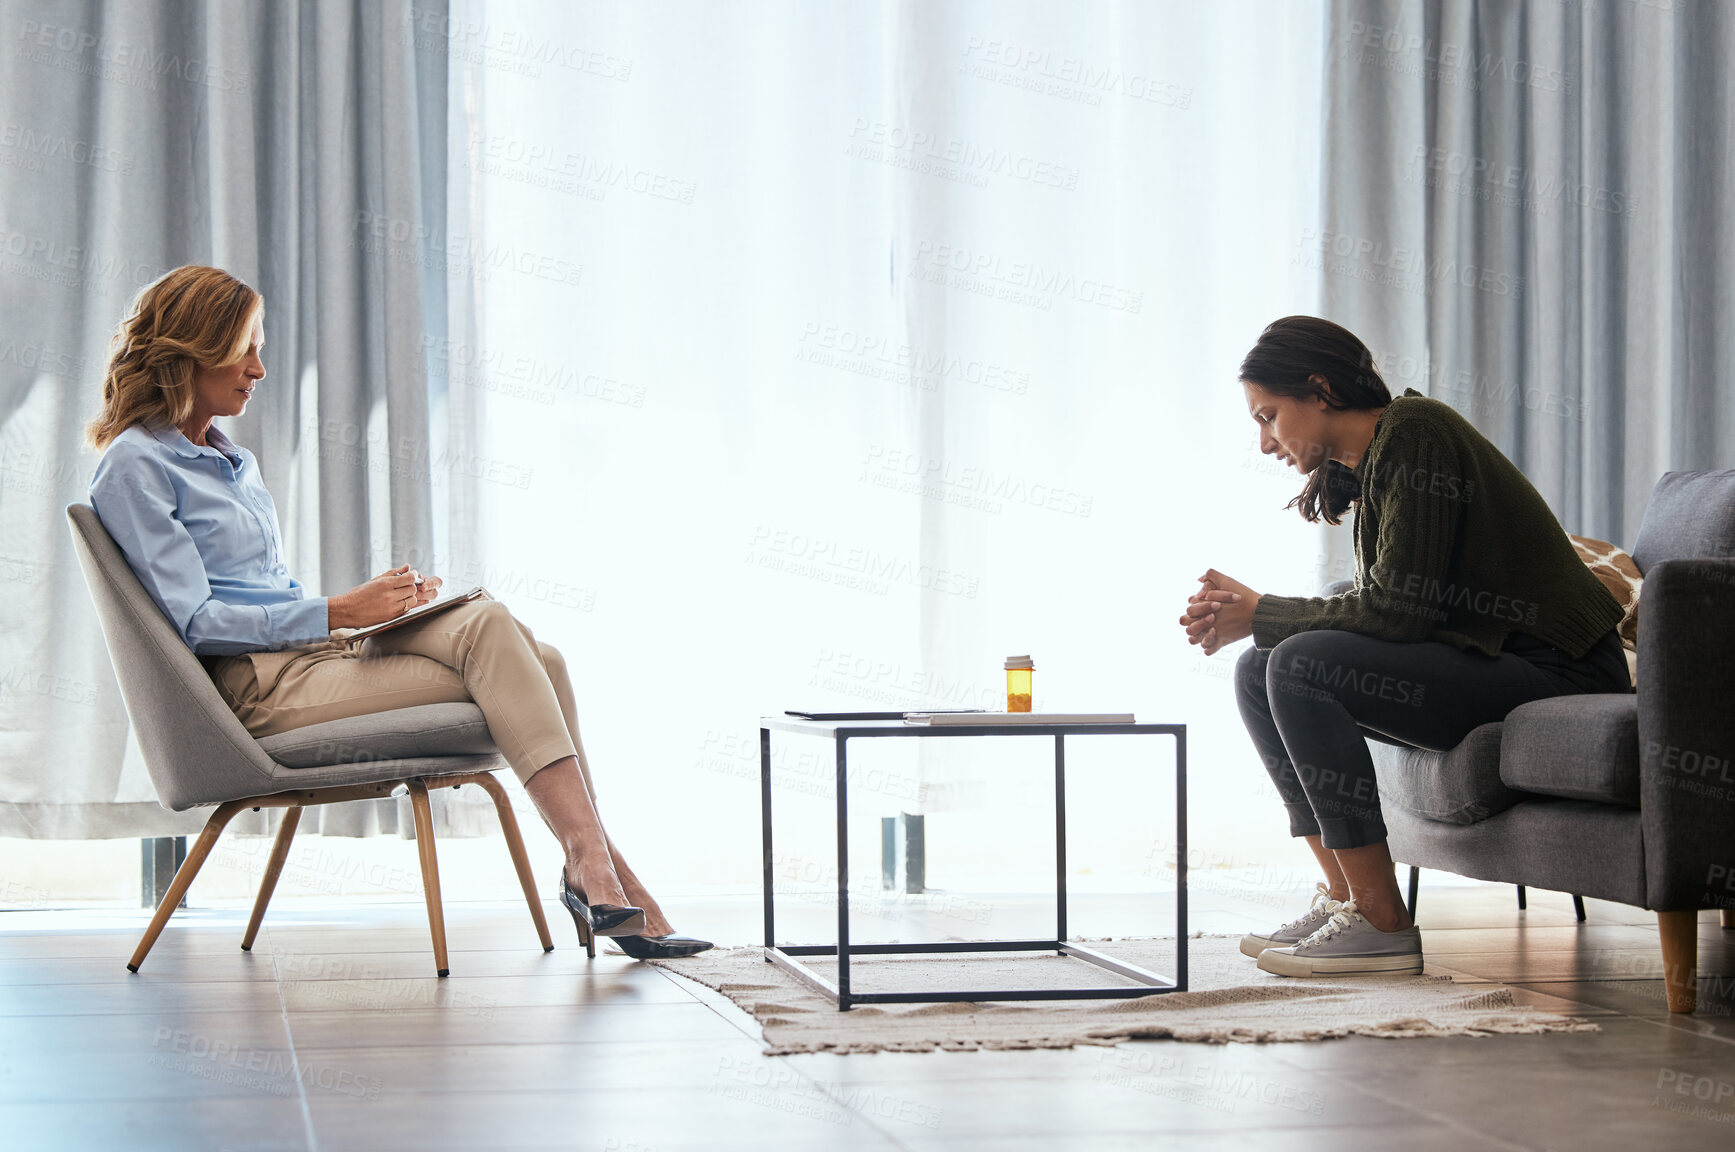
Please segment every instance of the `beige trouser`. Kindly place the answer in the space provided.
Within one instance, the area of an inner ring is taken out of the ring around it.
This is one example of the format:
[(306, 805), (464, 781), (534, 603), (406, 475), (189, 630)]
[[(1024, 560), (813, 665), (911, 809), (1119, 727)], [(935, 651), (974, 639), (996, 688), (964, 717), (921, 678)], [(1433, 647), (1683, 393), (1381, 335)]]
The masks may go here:
[(493, 739), (522, 782), (558, 759), (575, 756), (589, 788), (589, 773), (580, 738), (574, 699), (565, 663), (557, 648), (541, 642), (498, 601), (484, 598), (370, 638), (352, 648), (343, 641), (354, 630), (335, 629), (332, 640), (284, 650), (223, 657), (209, 664), (220, 693), (252, 736), (262, 737), (325, 721), (427, 704), (474, 701), (481, 709)]

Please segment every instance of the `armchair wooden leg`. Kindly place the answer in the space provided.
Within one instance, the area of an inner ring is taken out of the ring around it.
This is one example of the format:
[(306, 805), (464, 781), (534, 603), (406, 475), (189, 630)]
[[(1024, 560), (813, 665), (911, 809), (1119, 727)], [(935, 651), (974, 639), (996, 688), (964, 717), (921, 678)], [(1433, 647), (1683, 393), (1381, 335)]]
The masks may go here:
[(518, 824), (503, 786), (491, 775), (479, 775), (473, 780), (488, 792), (496, 808), (506, 842), (544, 952), (552, 951), (554, 947), (532, 874)]
[(426, 783), (419, 778), (406, 781), (411, 799), (426, 903), (438, 977), (449, 976), (448, 960), (430, 803)]
[(302, 809), (298, 806), (285, 809), (282, 822), (267, 863), (254, 906), (241, 946), (242, 950), (250, 951), (285, 861), (297, 828)]
[(1666, 994), (1670, 1012), (1691, 1013), (1696, 1008), (1697, 911), (1693, 910), (1657, 911), (1663, 959)]
[(174, 911), (178, 906), (229, 821), (248, 804), (243, 801), (232, 801), (221, 805), (215, 810), (174, 877), (127, 966), (135, 974)]
[(1735, 910), (1725, 908), (1720, 911), (1720, 924), (1723, 929), (1728, 929), (1735, 928)]

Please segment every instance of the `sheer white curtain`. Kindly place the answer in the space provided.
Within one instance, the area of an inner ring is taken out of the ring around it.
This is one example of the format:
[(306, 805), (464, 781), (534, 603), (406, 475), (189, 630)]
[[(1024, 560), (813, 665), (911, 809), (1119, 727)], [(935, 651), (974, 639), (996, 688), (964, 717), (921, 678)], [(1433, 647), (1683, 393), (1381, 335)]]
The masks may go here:
[[(1198, 575), (1212, 564), (1271, 592), (1311, 592), (1322, 577), (1322, 537), (1281, 507), (1299, 483), (1264, 468), (1236, 379), (1238, 360), (1270, 319), (1315, 306), (1315, 273), (1296, 257), (1317, 212), (1322, 11), (1316, 3), (458, 6), (442, 34), (477, 67), (453, 105), (482, 212), (468, 239), (486, 276), (476, 336), (433, 350), (455, 382), (483, 393), (485, 458), (510, 462), (483, 483), (486, 564), (448, 577), (481, 580), (569, 659), (607, 819), (651, 880), (668, 887), (754, 881), (759, 857), (756, 716), (795, 707), (994, 707), (1006, 654), (1034, 654), (1039, 708), (1122, 709), (1190, 725), (1193, 841), (1229, 864), (1291, 859), (1281, 812), (1236, 717), (1226, 676), (1235, 650), (1205, 661), (1173, 623)], [(862, 748), (860, 817), (927, 812), (931, 884), (1040, 884), (1051, 826), (1040, 749), (959, 743), (940, 750)], [(1102, 877), (1145, 872), (1167, 845), (1167, 751), (1125, 744), (1076, 755), (1073, 863)], [(824, 832), (830, 749), (816, 741), (778, 759), (778, 805)], [(823, 836), (786, 849), (824, 860)]]

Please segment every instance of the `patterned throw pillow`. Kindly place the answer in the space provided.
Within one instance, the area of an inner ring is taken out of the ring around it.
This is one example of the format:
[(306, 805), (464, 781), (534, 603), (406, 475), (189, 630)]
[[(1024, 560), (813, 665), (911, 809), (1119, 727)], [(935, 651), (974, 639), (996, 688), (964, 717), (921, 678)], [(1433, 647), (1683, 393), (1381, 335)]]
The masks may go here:
[(1587, 537), (1572, 535), (1571, 539), (1579, 557), (1607, 588), (1625, 611), (1618, 629), (1625, 651), (1630, 673), (1636, 688), (1637, 678), (1636, 649), (1640, 592), (1643, 578), (1631, 556), (1612, 543)]

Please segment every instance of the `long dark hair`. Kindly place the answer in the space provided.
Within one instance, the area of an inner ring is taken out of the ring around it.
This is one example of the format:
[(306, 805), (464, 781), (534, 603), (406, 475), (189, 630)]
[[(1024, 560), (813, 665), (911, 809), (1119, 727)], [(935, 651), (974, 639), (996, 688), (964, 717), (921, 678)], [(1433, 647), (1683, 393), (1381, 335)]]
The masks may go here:
[[(1241, 364), (1239, 378), (1277, 395), (1298, 399), (1323, 398), (1330, 407), (1339, 410), (1384, 408), (1393, 399), (1366, 346), (1347, 329), (1321, 318), (1297, 315), (1281, 318), (1268, 325)], [(1285, 507), (1298, 507), (1304, 519), (1337, 525), (1361, 489), (1350, 468), (1328, 459), (1312, 472), (1304, 489)], [(1316, 375), (1325, 378), (1325, 388), (1310, 379)]]

